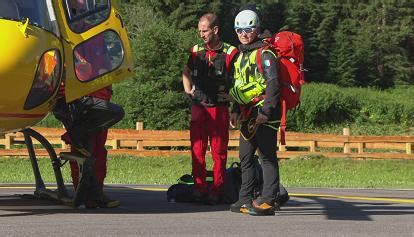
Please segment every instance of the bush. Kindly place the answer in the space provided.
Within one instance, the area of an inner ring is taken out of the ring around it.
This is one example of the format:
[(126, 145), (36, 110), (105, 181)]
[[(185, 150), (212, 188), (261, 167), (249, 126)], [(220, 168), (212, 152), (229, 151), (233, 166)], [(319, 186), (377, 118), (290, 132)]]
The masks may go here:
[(325, 132), (336, 133), (341, 131), (342, 127), (351, 127), (355, 134), (373, 135), (390, 134), (409, 134), (413, 132), (414, 120), (414, 101), (411, 99), (414, 87), (403, 87), (391, 90), (383, 91), (366, 88), (344, 88), (329, 84), (310, 83), (303, 86), (300, 107), (296, 110), (289, 112), (288, 117), (288, 128), (290, 131), (311, 132)]
[(296, 130), (301, 131), (313, 130), (317, 128), (334, 124), (340, 124), (353, 121), (356, 107), (358, 107), (358, 103), (355, 98), (343, 92), (340, 88), (333, 85), (311, 83), (313, 84), (308, 84), (303, 87), (301, 98), (301, 106), (296, 110), (289, 112), (288, 119), (288, 125)]
[[(135, 76), (131, 79), (114, 86), (114, 101), (124, 107), (126, 114), (125, 119), (116, 127), (127, 128), (134, 127), (136, 121), (143, 121), (146, 129), (188, 129), (188, 116), (189, 100), (183, 96), (183, 90), (181, 80), (181, 73), (188, 57), (188, 49), (199, 40), (194, 30), (185, 31), (176, 29), (165, 22), (163, 18), (155, 17), (155, 14), (149, 14), (150, 10), (141, 8), (136, 9), (144, 12), (144, 14), (151, 18), (151, 21), (129, 17), (127, 24), (130, 30), (132, 51), (134, 52)], [(130, 14), (134, 11), (128, 10)]]

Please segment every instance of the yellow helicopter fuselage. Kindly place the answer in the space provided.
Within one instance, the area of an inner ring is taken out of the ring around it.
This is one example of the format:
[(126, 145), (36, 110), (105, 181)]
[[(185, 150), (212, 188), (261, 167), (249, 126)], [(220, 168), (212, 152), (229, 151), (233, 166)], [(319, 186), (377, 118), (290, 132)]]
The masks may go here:
[(0, 134), (7, 131), (16, 130), (36, 124), (47, 115), (54, 105), (54, 96), (51, 96), (47, 101), (36, 107), (28, 110), (23, 109), (34, 80), (41, 56), (50, 49), (62, 49), (60, 41), (55, 35), (40, 28), (29, 25), (24, 29), (24, 23), (10, 20), (6, 20), (0, 19), (0, 86)]
[(64, 92), (67, 103), (128, 77), (132, 74), (132, 57), (126, 30), (114, 0), (85, 0), (87, 8), (75, 15), (73, 1), (49, 0), (36, 1), (14, 0), (7, 1), (2, 0), (0, 6), (0, 137), (7, 132), (18, 131), (36, 124), (44, 118), (53, 110), (61, 81), (65, 82)]

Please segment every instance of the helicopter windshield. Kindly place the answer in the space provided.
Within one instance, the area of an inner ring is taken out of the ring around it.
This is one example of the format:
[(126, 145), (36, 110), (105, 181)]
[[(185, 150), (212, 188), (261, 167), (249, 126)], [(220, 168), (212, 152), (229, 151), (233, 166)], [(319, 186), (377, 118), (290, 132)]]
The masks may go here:
[(55, 14), (53, 9), (51, 0), (36, 1), (20, 0), (0, 0), (0, 18), (19, 21), (24, 21), (29, 20), (29, 24), (36, 26), (48, 31), (52, 32), (58, 36), (58, 31)]
[(77, 33), (82, 33), (101, 23), (106, 20), (109, 16), (110, 10), (110, 0), (63, 0), (66, 6), (66, 10), (67, 20), (72, 30)]

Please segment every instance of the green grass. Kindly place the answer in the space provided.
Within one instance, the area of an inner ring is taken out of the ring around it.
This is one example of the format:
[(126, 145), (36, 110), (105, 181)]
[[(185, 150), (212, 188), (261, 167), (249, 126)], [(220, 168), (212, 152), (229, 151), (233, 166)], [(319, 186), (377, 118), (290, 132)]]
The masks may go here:
[[(328, 159), (316, 157), (308, 157), (280, 161), (281, 180), (286, 187), (327, 187), (350, 188), (414, 188), (414, 160), (363, 160), (341, 159)], [(184, 156), (180, 156), (167, 158), (157, 157), (143, 158), (124, 156), (111, 156), (108, 162), (108, 173), (105, 183), (148, 184), (173, 184), (180, 176), (191, 172), (191, 164), (190, 157)], [(33, 183), (34, 181), (29, 159), (13, 158), (0, 158), (0, 183)], [(49, 159), (39, 159), (39, 164), (44, 181), (53, 183), (55, 181)], [(65, 165), (62, 170), (65, 182), (70, 182), (70, 178), (68, 165)], [(211, 158), (207, 158), (207, 166), (211, 168), (212, 166)], [(236, 158), (229, 158), (228, 165), (237, 160)]]

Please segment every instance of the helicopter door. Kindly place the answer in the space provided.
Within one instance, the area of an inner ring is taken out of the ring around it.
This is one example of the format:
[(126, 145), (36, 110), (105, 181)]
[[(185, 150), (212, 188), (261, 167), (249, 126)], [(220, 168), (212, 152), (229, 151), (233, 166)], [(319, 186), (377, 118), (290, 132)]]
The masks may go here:
[(69, 102), (119, 81), (131, 75), (133, 70), (130, 46), (125, 28), (121, 17), (118, 10), (114, 4), (115, 0), (53, 0), (54, 6), (57, 13), (56, 15), (60, 28), (64, 50), (66, 75), (65, 87), (66, 101)]

